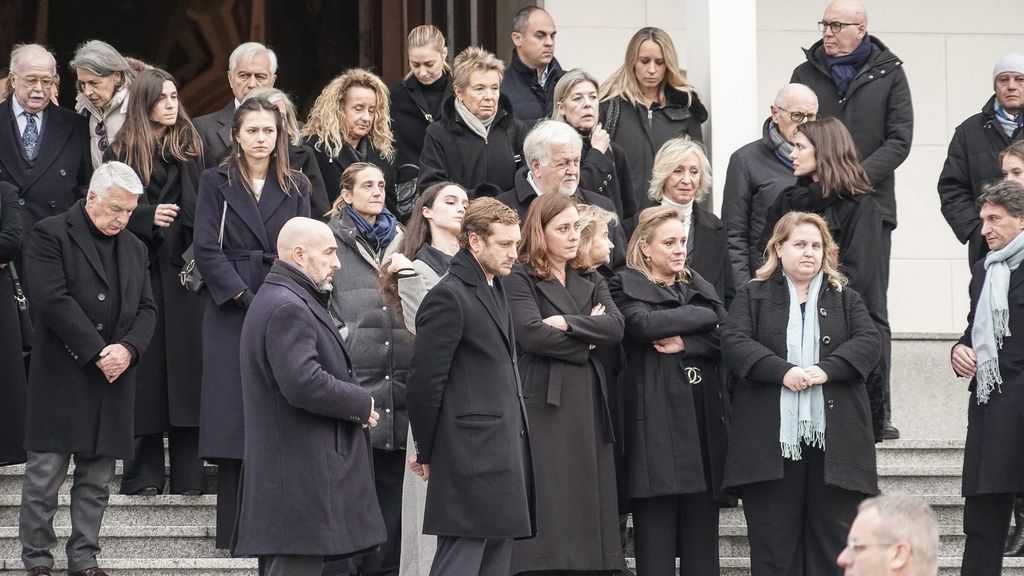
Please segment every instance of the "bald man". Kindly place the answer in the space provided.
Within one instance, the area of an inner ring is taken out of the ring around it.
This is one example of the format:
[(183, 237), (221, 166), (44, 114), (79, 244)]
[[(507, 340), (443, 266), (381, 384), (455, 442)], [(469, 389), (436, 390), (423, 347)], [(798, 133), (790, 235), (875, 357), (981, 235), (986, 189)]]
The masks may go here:
[(882, 338), (882, 357), (871, 385), (882, 392), (877, 401), (879, 412), (875, 418), (876, 440), (898, 439), (899, 431), (891, 425), (891, 395), (889, 391), (889, 368), (891, 356), (891, 332), (888, 321), (887, 300), (892, 232), (897, 225), (894, 171), (906, 160), (910, 150), (913, 130), (913, 112), (910, 92), (902, 61), (877, 38), (868, 33), (868, 12), (860, 0), (836, 0), (828, 4), (818, 25), (823, 38), (805, 51), (806, 61), (795, 68), (791, 81), (807, 85), (816, 93), (819, 104), (819, 116), (838, 117), (849, 130), (861, 155), (861, 161), (874, 188), (874, 197), (882, 213), (883, 225), (880, 265), (874, 286), (862, 295)]
[(301, 216), (288, 221), (278, 234), (278, 258), (245, 315), (240, 347), (245, 428), (245, 450), (238, 525), (233, 550), (236, 555), (258, 556), (264, 576), (319, 576), (326, 556), (352, 555), (372, 549), (387, 539), (374, 485), (368, 428), (376, 425), (378, 417), (371, 395), (354, 380), (347, 352), (337, 326), (327, 309), (334, 271), (340, 268), (334, 236), (325, 223)]

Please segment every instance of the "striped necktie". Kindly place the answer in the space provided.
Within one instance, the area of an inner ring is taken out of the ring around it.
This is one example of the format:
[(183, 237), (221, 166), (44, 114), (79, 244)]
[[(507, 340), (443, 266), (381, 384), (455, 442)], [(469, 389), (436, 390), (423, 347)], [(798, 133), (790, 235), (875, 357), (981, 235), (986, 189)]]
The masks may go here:
[(30, 160), (34, 160), (37, 154), (39, 134), (36, 119), (36, 114), (26, 112), (27, 125), (23, 134), (23, 144), (27, 155)]

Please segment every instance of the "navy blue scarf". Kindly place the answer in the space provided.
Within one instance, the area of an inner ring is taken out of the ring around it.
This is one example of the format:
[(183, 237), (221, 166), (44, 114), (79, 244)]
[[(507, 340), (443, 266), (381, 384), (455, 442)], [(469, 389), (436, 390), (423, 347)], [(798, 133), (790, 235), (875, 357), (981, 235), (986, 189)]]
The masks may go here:
[(845, 98), (850, 83), (856, 75), (857, 71), (870, 56), (872, 45), (870, 37), (866, 36), (860, 45), (852, 52), (844, 56), (835, 57), (825, 56), (826, 63), (840, 98)]
[(377, 216), (375, 224), (371, 224), (354, 210), (352, 209), (351, 205), (345, 205), (345, 211), (355, 224), (360, 233), (365, 239), (375, 241), (377, 250), (381, 250), (387, 247), (397, 234), (397, 220), (386, 208)]

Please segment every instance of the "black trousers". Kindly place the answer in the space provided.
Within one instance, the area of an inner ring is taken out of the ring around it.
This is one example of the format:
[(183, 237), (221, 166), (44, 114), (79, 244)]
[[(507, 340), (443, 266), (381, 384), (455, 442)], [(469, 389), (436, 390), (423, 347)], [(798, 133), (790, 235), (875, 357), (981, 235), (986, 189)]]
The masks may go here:
[(748, 530), (748, 539), (751, 551), (751, 576), (812, 576), (841, 575), (843, 571), (835, 563), (845, 544), (849, 529), (857, 513), (857, 506), (865, 498), (864, 494), (824, 484), (824, 451), (802, 446), (802, 461), (785, 460), (783, 479), (745, 485), (740, 488)]
[(891, 399), (890, 374), (892, 361), (891, 356), (891, 330), (888, 317), (887, 295), (890, 273), (891, 240), (894, 226), (883, 222), (883, 231), (880, 244), (878, 274), (871, 294), (862, 295), (881, 338), (881, 352), (876, 376), (880, 379), (879, 385), (884, 405), (884, 420), (891, 420)]
[[(181, 494), (187, 491), (196, 491), (203, 492), (205, 488), (205, 480), (203, 472), (203, 463), (198, 454), (199, 435), (197, 427), (184, 428), (172, 427), (167, 433), (170, 470), (169, 493), (174, 494)], [(135, 494), (148, 487), (157, 487), (159, 493), (163, 493), (165, 472), (164, 461), (163, 433), (135, 436), (133, 460), (124, 462), (124, 475), (120, 490), (121, 494)]]
[(430, 571), (430, 576), (508, 576), (510, 568), (512, 551), (512, 539), (490, 539), (455, 537), (438, 536), (437, 550)]
[(1003, 552), (1013, 507), (1014, 494), (989, 494), (966, 497), (964, 515), (964, 532), (967, 538), (962, 563), (961, 576), (999, 576), (1002, 570)]
[(240, 486), (242, 461), (233, 459), (217, 459), (216, 463), (218, 467), (217, 478), (216, 538), (216, 549), (230, 549), (236, 522), (238, 499), (238, 491)]

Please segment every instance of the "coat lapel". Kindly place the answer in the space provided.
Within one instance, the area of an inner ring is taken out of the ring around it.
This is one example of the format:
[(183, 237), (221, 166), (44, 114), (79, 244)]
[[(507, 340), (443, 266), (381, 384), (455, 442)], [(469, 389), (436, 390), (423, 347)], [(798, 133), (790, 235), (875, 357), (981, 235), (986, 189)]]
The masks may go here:
[(1013, 293), (1024, 284), (1024, 264), (1016, 270), (1011, 274), (1009, 288), (1008, 292)]
[(143, 274), (149, 274), (145, 267), (131, 258), (132, 252), (128, 246), (129, 238), (125, 235), (130, 233), (123, 229), (115, 238), (118, 265), (120, 273), (118, 275), (118, 289), (121, 296), (120, 301), (121, 308), (118, 312), (117, 324), (120, 325), (120, 319), (134, 317), (136, 312), (132, 305), (138, 306), (138, 302), (131, 302), (127, 297), (129, 280), (133, 276), (132, 271), (139, 271)]
[[(221, 185), (221, 192), (230, 210), (234, 211), (242, 221), (253, 233), (260, 242), (266, 252), (275, 252), (276, 248), (270, 246), (264, 225), (264, 220), (254, 198), (244, 187), (239, 179), (235, 184), (229, 184), (226, 179)], [(268, 177), (268, 185), (270, 180)]]
[[(488, 312), (495, 324), (499, 327), (507, 348), (510, 352), (513, 350), (511, 341), (509, 316), (500, 313), (497, 307), (495, 290), (487, 284), (482, 270), (472, 255), (465, 251), (461, 251), (453, 257), (450, 273), (463, 280), (467, 284), (475, 287), (475, 295)], [(500, 283), (499, 279), (495, 278), (495, 283)]]
[(593, 285), (590, 281), (578, 275), (570, 269), (566, 272), (566, 286), (563, 287), (557, 279), (552, 278), (545, 280), (534, 276), (538, 289), (551, 304), (560, 312), (565, 315), (588, 314), (591, 308), (590, 303)]
[[(181, 176), (180, 164), (175, 162), (165, 164), (166, 174), (166, 181), (164, 185), (158, 193), (155, 204), (168, 203), (168, 196), (169, 192), (178, 189), (177, 183)], [(180, 199), (170, 199), (172, 202), (176, 200), (180, 201)]]
[(69, 209), (67, 222), (69, 227), (69, 235), (82, 251), (90, 264), (98, 275), (109, 288), (109, 282), (106, 275), (93, 239), (88, 228), (88, 223), (84, 221), (86, 217), (82, 211), (82, 205), (84, 201), (79, 201)]
[(284, 192), (280, 187), (275, 170), (271, 169), (268, 174), (257, 206), (264, 222), (268, 221), (283, 202), (286, 196)]
[(30, 188), (37, 180), (50, 171), (50, 166), (53, 164), (70, 134), (73, 125), (63, 115), (58, 113), (57, 107), (50, 105), (45, 112), (45, 122), (39, 145), (39, 149), (32, 170), (28, 175), (23, 185), (25, 189)]
[(341, 349), (346, 359), (346, 363), (351, 367), (351, 362), (346, 348), (335, 323), (327, 310), (319, 302), (315, 301), (309, 293), (294, 281), (282, 275), (276, 273), (267, 277), (264, 283), (278, 284), (287, 288), (301, 298), (314, 315), (330, 332)]
[(25, 171), (26, 160), (23, 156), (24, 152), (16, 119), (13, 114), (12, 95), (6, 99), (5, 103), (0, 108), (0, 127), (4, 126), (8, 127), (0, 131), (0, 161), (7, 169), (18, 187), (21, 196), (28, 187), (24, 184), (28, 176)]
[(228, 151), (232, 150), (231, 133), (231, 126), (235, 110), (233, 97), (228, 103), (226, 107), (219, 111), (217, 121), (219, 125), (217, 130), (217, 134)]

